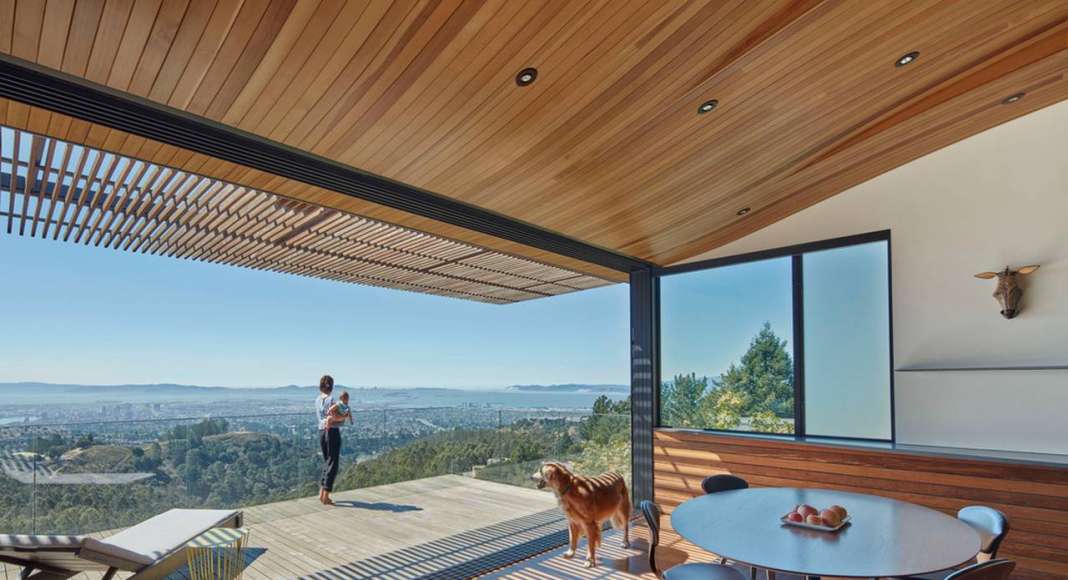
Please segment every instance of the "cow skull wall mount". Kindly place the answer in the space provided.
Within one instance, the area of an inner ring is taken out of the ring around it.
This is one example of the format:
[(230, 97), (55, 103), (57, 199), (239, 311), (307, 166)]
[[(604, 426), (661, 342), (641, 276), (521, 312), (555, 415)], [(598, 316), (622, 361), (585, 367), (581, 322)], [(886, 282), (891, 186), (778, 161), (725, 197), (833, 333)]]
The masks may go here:
[(999, 303), (1001, 307), (1000, 314), (1007, 319), (1011, 319), (1018, 315), (1020, 308), (1020, 300), (1023, 294), (1023, 289), (1019, 286), (1017, 277), (1030, 274), (1038, 269), (1040, 265), (1028, 265), (1013, 271), (1008, 265), (1001, 272), (983, 272), (974, 275), (978, 278), (985, 279), (997, 278), (997, 284), (993, 296)]

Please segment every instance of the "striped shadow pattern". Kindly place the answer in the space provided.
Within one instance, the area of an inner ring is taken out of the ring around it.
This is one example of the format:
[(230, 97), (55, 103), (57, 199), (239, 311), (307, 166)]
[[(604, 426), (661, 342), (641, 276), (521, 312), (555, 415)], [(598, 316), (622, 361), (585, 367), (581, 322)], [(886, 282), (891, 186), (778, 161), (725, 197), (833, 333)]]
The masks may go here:
[(566, 522), (560, 510), (555, 508), (414, 546), (314, 573), (306, 578), (318, 580), (387, 578), (406, 579), (430, 578), (443, 580), (472, 578), (564, 545), (567, 541), (567, 529)]

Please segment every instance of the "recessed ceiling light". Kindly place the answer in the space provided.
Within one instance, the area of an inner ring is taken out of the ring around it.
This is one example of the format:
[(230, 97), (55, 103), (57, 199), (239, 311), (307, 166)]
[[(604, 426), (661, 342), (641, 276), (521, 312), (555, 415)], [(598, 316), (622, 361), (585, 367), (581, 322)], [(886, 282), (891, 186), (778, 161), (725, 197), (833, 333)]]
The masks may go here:
[(1025, 92), (1021, 92), (1012, 95), (1006, 98), (1002, 102), (1002, 104), (1011, 104), (1019, 101), (1025, 96)]
[(522, 70), (517, 74), (515, 81), (518, 86), (527, 86), (531, 84), (536, 80), (538, 73), (537, 69), (530, 67)]
[(698, 114), (704, 114), (712, 111), (719, 105), (718, 100), (713, 99), (705, 102), (700, 105), (698, 109)]
[(919, 51), (914, 51), (906, 54), (902, 56), (895, 62), (895, 66), (900, 67), (905, 66), (912, 63), (919, 57)]
[(736, 212), (736, 215), (741, 216), (743, 216), (747, 214), (751, 211), (751, 208), (747, 207), (741, 209)]

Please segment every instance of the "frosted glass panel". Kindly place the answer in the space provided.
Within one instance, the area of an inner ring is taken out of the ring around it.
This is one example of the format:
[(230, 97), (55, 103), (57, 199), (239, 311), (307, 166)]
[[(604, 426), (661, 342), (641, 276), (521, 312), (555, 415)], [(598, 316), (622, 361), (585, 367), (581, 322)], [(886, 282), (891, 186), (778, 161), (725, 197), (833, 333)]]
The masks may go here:
[(878, 439), (891, 439), (891, 416), (888, 242), (877, 242), (803, 254), (803, 269), (805, 409), (806, 431), (808, 435)]

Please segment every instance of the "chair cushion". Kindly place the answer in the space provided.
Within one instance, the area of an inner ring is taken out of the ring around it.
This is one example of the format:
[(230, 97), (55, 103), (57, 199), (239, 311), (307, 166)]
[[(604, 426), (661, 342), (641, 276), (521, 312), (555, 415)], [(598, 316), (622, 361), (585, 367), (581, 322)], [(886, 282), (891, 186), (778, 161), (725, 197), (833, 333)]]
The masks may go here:
[(664, 580), (748, 580), (748, 577), (737, 569), (724, 565), (700, 563), (690, 563), (676, 566), (669, 569), (663, 573)]
[(90, 538), (84, 541), (80, 556), (89, 560), (106, 564), (123, 570), (136, 571), (153, 564), (179, 549), (183, 548), (187, 542), (204, 532), (236, 517), (238, 512), (230, 510), (173, 509), (101, 540)]

